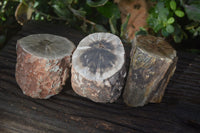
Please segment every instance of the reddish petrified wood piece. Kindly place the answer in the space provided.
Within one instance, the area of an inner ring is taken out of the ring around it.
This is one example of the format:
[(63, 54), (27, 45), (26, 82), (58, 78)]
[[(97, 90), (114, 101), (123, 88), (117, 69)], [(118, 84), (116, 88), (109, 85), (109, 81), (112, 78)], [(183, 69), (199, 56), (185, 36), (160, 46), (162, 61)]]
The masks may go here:
[(140, 106), (142, 106), (150, 102), (153, 103), (157, 103), (161, 102), (166, 87), (168, 83), (170, 78), (173, 74), (176, 68), (176, 64), (177, 60), (176, 52), (170, 44), (169, 44), (161, 38), (148, 35), (149, 36), (139, 36), (134, 39), (134, 41), (131, 53), (131, 59), (128, 76), (127, 79), (125, 89), (123, 95), (124, 101), (127, 105), (135, 107)]
[(92, 101), (105, 103), (109, 102), (113, 102), (121, 95), (121, 91), (123, 87), (124, 83), (124, 79), (126, 75), (125, 64), (125, 55), (124, 48), (120, 39), (116, 36), (112, 34), (108, 33), (94, 33), (84, 38), (79, 44), (72, 57), (72, 75), (71, 79), (72, 85), (73, 90), (78, 94), (84, 97), (91, 99)]
[(66, 80), (69, 76), (69, 73), (71, 65), (71, 59), (72, 53), (75, 48), (74, 44), (66, 38), (54, 35), (46, 34), (35, 34), (23, 38), (17, 41), (17, 55), (16, 74), (15, 74), (17, 82), (24, 94), (29, 96), (33, 98), (37, 98), (46, 99), (54, 95), (59, 93), (62, 89), (62, 85), (64, 85)]

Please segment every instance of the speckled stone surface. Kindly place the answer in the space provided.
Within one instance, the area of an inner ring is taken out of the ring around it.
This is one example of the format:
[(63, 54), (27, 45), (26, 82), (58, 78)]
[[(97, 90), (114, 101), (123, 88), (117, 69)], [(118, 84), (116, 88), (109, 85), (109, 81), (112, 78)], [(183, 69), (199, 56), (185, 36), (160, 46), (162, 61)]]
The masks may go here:
[(52, 96), (57, 94), (62, 90), (62, 86), (65, 85), (65, 80), (69, 77), (69, 73), (71, 66), (71, 56), (67, 55), (62, 58), (53, 58), (51, 59), (39, 57), (29, 53), (21, 47), (20, 43), (18, 41), (17, 46), (17, 57), (16, 72), (15, 74), (17, 83), (22, 90), (24, 94), (34, 98), (46, 99)]
[(171, 45), (161, 38), (148, 35), (149, 36), (139, 36), (136, 38), (134, 40), (130, 57), (131, 58), (128, 76), (127, 79), (126, 84), (123, 95), (124, 102), (129, 106), (137, 107), (138, 106), (143, 106), (148, 103), (157, 103), (161, 102), (165, 91), (165, 89), (176, 68), (177, 58), (176, 52)]
[(126, 76), (125, 59), (125, 53), (123, 45), (120, 39), (115, 35), (108, 33), (96, 33), (89, 35), (83, 39), (82, 39), (74, 53), (72, 57), (72, 68), (71, 72), (72, 74), (71, 81), (73, 90), (79, 95), (87, 98), (95, 102), (107, 103), (109, 102), (111, 103), (118, 99), (121, 94), (124, 84), (124, 80)]
[(124, 79), (126, 75), (126, 70), (124, 65), (121, 70), (117, 73), (111, 77), (102, 81), (95, 81), (86, 79), (86, 78), (77, 72), (75, 71), (73, 67), (71, 71), (72, 75), (71, 79), (72, 85), (73, 90), (78, 94), (84, 97), (86, 97), (90, 99), (95, 102), (107, 103), (109, 102), (111, 103), (117, 100), (121, 94), (124, 84)]

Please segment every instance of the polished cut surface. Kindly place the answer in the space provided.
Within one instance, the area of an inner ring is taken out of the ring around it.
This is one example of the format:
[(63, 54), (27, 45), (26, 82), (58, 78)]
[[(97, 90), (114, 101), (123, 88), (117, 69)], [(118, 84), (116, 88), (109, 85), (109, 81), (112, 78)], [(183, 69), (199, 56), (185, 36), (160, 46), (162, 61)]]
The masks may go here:
[(39, 57), (44, 58), (53, 58), (51, 59), (61, 58), (64, 56), (70, 55), (70, 52), (76, 47), (72, 46), (74, 45), (71, 41), (66, 38), (60, 36), (49, 34), (34, 34), (25, 37), (19, 40), (18, 41), (25, 51)]
[(125, 62), (125, 53), (123, 45), (120, 39), (115, 35), (108, 33), (95, 33), (85, 37), (85, 38), (81, 40), (79, 44), (72, 57), (72, 71), (71, 69), (72, 75), (71, 81), (72, 83), (72, 87), (76, 93), (82, 96), (90, 99), (95, 102), (103, 102), (101, 103), (114, 102), (120, 96), (124, 83), (124, 79), (126, 75)]
[(88, 79), (93, 80), (103, 80), (110, 77), (122, 68), (125, 62), (125, 54), (123, 46), (121, 40), (116, 36), (112, 34), (108, 33), (96, 33), (89, 35), (80, 41), (80, 42), (72, 57), (72, 64), (75, 70), (82, 75)]

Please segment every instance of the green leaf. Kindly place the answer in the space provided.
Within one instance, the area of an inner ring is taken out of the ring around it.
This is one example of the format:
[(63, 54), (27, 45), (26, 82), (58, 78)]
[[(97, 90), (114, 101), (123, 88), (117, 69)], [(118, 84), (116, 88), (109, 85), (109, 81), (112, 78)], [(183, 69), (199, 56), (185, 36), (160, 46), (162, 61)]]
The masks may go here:
[(174, 27), (171, 25), (167, 25), (166, 30), (168, 33), (173, 33), (174, 31)]
[(187, 5), (184, 5), (184, 8), (187, 15), (190, 20), (192, 20), (200, 22), (200, 1), (198, 0), (192, 0), (194, 1), (190, 1), (192, 2)]
[(167, 29), (162, 29), (161, 32), (164, 37), (170, 36), (169, 35), (169, 33), (165, 30)]
[(175, 19), (172, 17), (171, 17), (167, 20), (167, 24), (171, 24), (174, 23)]
[(174, 28), (175, 28), (173, 35), (173, 38), (176, 43), (180, 43), (184, 37), (185, 38), (187, 39), (187, 34), (184, 32), (179, 24), (175, 24)]
[(6, 21), (6, 18), (2, 16), (1, 19), (2, 21)]
[(153, 29), (155, 32), (156, 34), (160, 29), (164, 28), (162, 24), (163, 23), (155, 22), (155, 24), (153, 28)]
[(154, 22), (153, 22), (155, 18), (154, 18), (152, 14), (149, 14), (147, 20), (148, 26), (151, 27), (154, 25)]
[(35, 20), (39, 20), (40, 16), (40, 13), (36, 13), (35, 16), (34, 20), (35, 18)]
[(164, 9), (164, 2), (158, 1), (157, 5), (156, 3), (156, 7), (155, 10), (156, 8), (156, 13), (158, 13)]
[(97, 6), (97, 11), (103, 15), (105, 17), (110, 18), (114, 15), (117, 19), (120, 18), (120, 12), (118, 6), (112, 2), (108, 1), (104, 6), (98, 7)]
[(158, 18), (159, 21), (163, 22), (167, 21), (167, 17), (168, 15), (161, 12), (160, 11)]
[(87, 5), (89, 5), (91, 7), (97, 7), (105, 5), (108, 1), (109, 0), (99, 0), (94, 2), (93, 0), (88, 0), (86, 1)]
[(109, 20), (110, 27), (111, 31), (113, 34), (117, 34), (118, 33), (116, 25), (117, 21), (116, 17), (113, 15)]
[(135, 33), (135, 36), (142, 35), (147, 35), (148, 33), (145, 28), (141, 27), (139, 28), (140, 30)]
[(173, 34), (173, 38), (176, 43), (180, 43), (182, 41), (183, 37), (182, 36), (174, 35)]
[(164, 8), (158, 12), (158, 19), (163, 22), (167, 21), (167, 18), (169, 14), (169, 10), (166, 8)]
[(94, 26), (94, 30), (97, 32), (107, 32), (106, 28), (104, 26), (97, 24)]
[(22, 25), (27, 22), (27, 21), (31, 19), (32, 13), (34, 12), (32, 8), (29, 7), (23, 3), (20, 3), (17, 7), (16, 11), (15, 12), (15, 17), (18, 23)]
[(123, 37), (125, 35), (127, 28), (128, 22), (130, 18), (130, 16), (132, 15), (128, 14), (125, 21), (121, 26), (120, 35), (120, 37)]
[(86, 12), (80, 9), (78, 10), (75, 9), (70, 6), (67, 7), (71, 10), (69, 11), (72, 11), (73, 14), (78, 17), (85, 17), (86, 13)]
[(172, 10), (176, 10), (176, 4), (175, 0), (171, 0), (173, 1), (170, 1), (170, 7)]
[(33, 7), (34, 8), (36, 8), (39, 4), (39, 2), (37, 1), (35, 1)]
[(197, 36), (198, 36), (198, 31), (195, 31), (193, 35), (194, 37)]
[(175, 13), (178, 17), (183, 17), (185, 15), (183, 11), (179, 10), (176, 10)]
[(61, 8), (57, 5), (56, 4), (52, 6), (54, 8), (54, 12), (60, 17), (63, 18), (67, 18), (67, 17), (69, 13), (70, 12), (66, 9)]

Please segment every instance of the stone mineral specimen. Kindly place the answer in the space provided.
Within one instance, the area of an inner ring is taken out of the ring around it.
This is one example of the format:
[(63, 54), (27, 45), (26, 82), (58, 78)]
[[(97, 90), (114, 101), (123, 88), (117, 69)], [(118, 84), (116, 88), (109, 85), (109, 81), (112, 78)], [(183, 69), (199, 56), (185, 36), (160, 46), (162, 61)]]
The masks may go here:
[(125, 64), (125, 54), (123, 45), (120, 39), (116, 36), (112, 34), (108, 33), (96, 33), (89, 35), (82, 40), (79, 44), (72, 57), (72, 78), (71, 76), (72, 87), (75, 92), (80, 95), (88, 98), (95, 102), (103, 102), (101, 103), (113, 102), (120, 96), (124, 83), (124, 79), (126, 75)]
[(24, 94), (29, 96), (33, 98), (37, 98), (46, 99), (50, 97), (59, 93), (62, 89), (62, 85), (64, 85), (66, 80), (69, 76), (69, 73), (71, 65), (71, 59), (72, 53), (75, 48), (74, 44), (66, 38), (54, 35), (46, 34), (35, 34), (23, 38), (17, 41), (17, 55), (16, 74), (15, 74), (17, 82)]
[(132, 48), (131, 55), (131, 60), (130, 64), (129, 71), (123, 96), (124, 101), (127, 105), (135, 107), (140, 106), (142, 106), (150, 102), (153, 103), (157, 103), (161, 102), (166, 87), (168, 83), (170, 78), (173, 74), (176, 68), (176, 64), (177, 60), (176, 51), (165, 41), (161, 38), (148, 35), (149, 36), (139, 36), (134, 39), (134, 42)]

